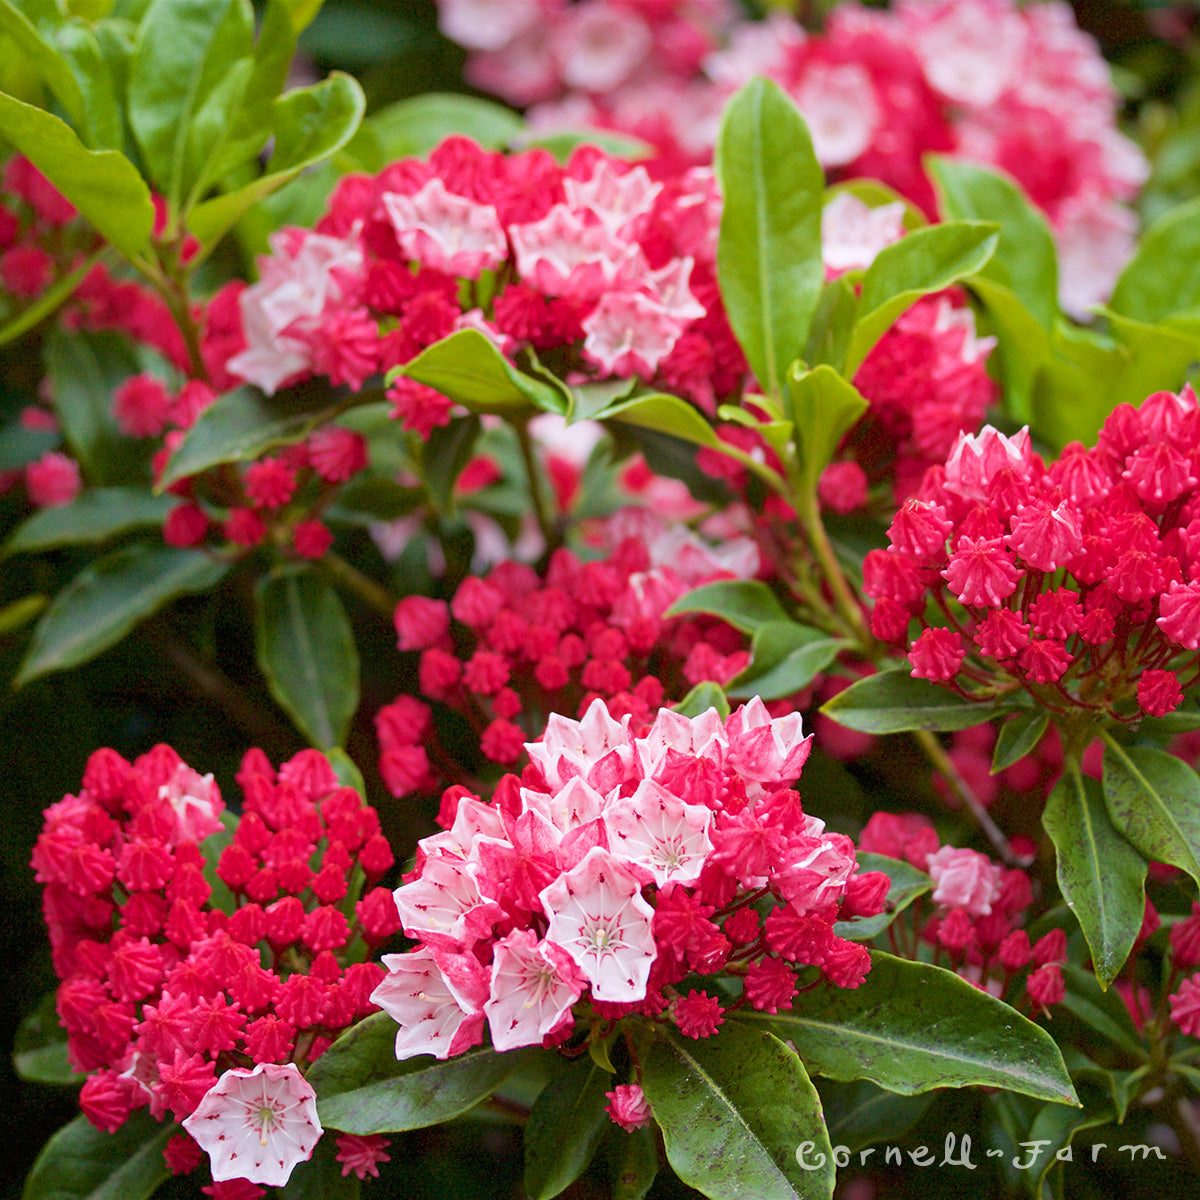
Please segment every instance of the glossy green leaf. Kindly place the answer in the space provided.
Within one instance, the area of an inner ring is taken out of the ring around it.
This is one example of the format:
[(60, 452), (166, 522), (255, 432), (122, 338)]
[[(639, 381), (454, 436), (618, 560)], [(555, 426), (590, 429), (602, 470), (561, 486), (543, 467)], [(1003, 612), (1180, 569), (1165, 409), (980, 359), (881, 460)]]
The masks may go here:
[(1153, 223), (1140, 239), (1136, 251), (1117, 280), (1109, 306), (1115, 313), (1154, 325), (1183, 312), (1200, 317), (1200, 199), (1194, 199), (1170, 211)]
[(179, 502), (176, 497), (154, 497), (141, 488), (96, 488), (83, 491), (71, 504), (39, 510), (18, 527), (3, 547), (3, 554), (38, 552), (67, 545), (95, 544), (132, 529), (160, 527), (170, 512)]
[(812, 365), (828, 364), (840, 370), (844, 367), (852, 335), (859, 313), (858, 290), (851, 278), (844, 274), (824, 285), (803, 354), (804, 361)]
[(1143, 887), (1148, 864), (1112, 824), (1098, 782), (1082, 775), (1077, 764), (1068, 762), (1066, 771), (1050, 795), (1043, 816), (1043, 823), (1057, 850), (1057, 879), (1065, 901), (1079, 920), (1092, 955), (1095, 974), (1103, 988), (1108, 986), (1122, 967), (1134, 943), (1144, 915)]
[[(642, 1085), (657, 1124), (661, 1127), (669, 1163), (682, 1181), (714, 1200), (815, 1200), (832, 1196), (835, 1170), (819, 1098), (798, 1056), (771, 1033), (728, 1018), (716, 1037), (688, 1041), (672, 1031), (658, 1033), (644, 1064)], [(824, 1162), (820, 1170), (805, 1170), (797, 1160), (797, 1150), (803, 1143), (810, 1143), (807, 1162)]]
[(399, 101), (377, 110), (364, 120), (359, 130), (344, 149), (366, 169), (375, 171), (401, 158), (425, 155), (447, 137), (457, 135), (468, 137), (487, 149), (501, 149), (512, 143), (525, 129), (520, 115), (494, 101), (453, 93), (427, 93)]
[(55, 992), (48, 992), (35, 1009), (22, 1020), (13, 1039), (13, 1066), (18, 1078), (31, 1082), (62, 1086), (80, 1086), (86, 1077), (86, 1073), (76, 1074), (69, 1062), (66, 1033), (58, 1021)]
[(44, 1146), (26, 1180), (21, 1200), (147, 1200), (170, 1175), (162, 1153), (165, 1143), (180, 1130), (171, 1122), (159, 1123), (142, 1110), (136, 1112), (113, 1135), (100, 1132), (81, 1114), (57, 1132)]
[(613, 1076), (587, 1056), (572, 1060), (560, 1060), (554, 1073), (533, 1106), (524, 1133), (524, 1184), (529, 1200), (551, 1200), (578, 1178), (590, 1162), (610, 1124), (606, 1094), (614, 1085)]
[(726, 686), (731, 695), (746, 697), (757, 695), (766, 701), (785, 698), (807, 687), (817, 675), (831, 663), (846, 643), (843, 639), (832, 638), (822, 631), (789, 620), (781, 621), (770, 619), (754, 627), (750, 664)]
[(235, 125), (237, 115), (241, 109), (255, 66), (254, 58), (246, 56), (231, 63), (192, 115), (183, 147), (180, 177), (185, 190), (178, 205), (185, 213), (225, 172), (225, 157)]
[(1045, 218), (1010, 179), (974, 164), (957, 158), (930, 156), (925, 163), (936, 188), (943, 219), (994, 221), (999, 227), (999, 245), (983, 271), (985, 277), (1007, 287), (1046, 331), (1052, 328), (1058, 313), (1058, 272), (1055, 245)]
[(58, 47), (48, 40), (29, 18), (8, 0), (0, 0), (0, 33), (6, 34), (20, 54), (26, 67), (43, 81), (59, 102), (77, 130), (84, 132), (89, 145), (96, 145), (86, 134), (87, 114), (83, 94), (73, 72)]
[(565, 413), (566, 403), (558, 391), (546, 383), (520, 371), (481, 332), (465, 328), (430, 346), (415, 358), (389, 374), (389, 380), (402, 375), (433, 388), (473, 412), (512, 415), (541, 411)]
[[(249, 0), (153, 0), (140, 24), (128, 87), (128, 119), (149, 173), (175, 212), (196, 178), (205, 154), (194, 142), (189, 154), (188, 140), (195, 128), (195, 119), (213, 93), (219, 89), (232, 63), (253, 57), (254, 18)], [(224, 129), (207, 121), (209, 137), (221, 137), (235, 118), (241, 95), (231, 103)]]
[(437, 1124), (460, 1115), (490, 1095), (508, 1078), (535, 1062), (544, 1054), (540, 1046), (505, 1052), (489, 1048), (473, 1050), (442, 1062), (426, 1054), (397, 1063), (393, 1052), (397, 1026), (386, 1013), (376, 1013), (341, 1036), (310, 1071), (307, 1078), (318, 1093), (318, 1112), (325, 1127), (362, 1135), (396, 1132)]
[(579, 385), (568, 385), (571, 401), (567, 415), (567, 423), (571, 424), (582, 420), (594, 419), (596, 415), (611, 407), (614, 403), (627, 397), (637, 385), (637, 380), (633, 378), (626, 379), (617, 377), (610, 379)]
[(1104, 1041), (1120, 1048), (1137, 1059), (1145, 1058), (1147, 1052), (1141, 1036), (1134, 1025), (1124, 1001), (1115, 990), (1104, 990), (1092, 972), (1069, 962), (1062, 966), (1066, 992), (1060, 1006), (1084, 1024)]
[(1114, 1120), (1114, 1114), (1104, 1095), (1095, 1088), (1081, 1085), (1079, 1090), (1083, 1108), (1058, 1104), (1048, 1104), (1039, 1111), (1027, 1128), (1023, 1140), (1027, 1142), (1046, 1142), (1033, 1169), (1021, 1172), (1028, 1194), (1035, 1200), (1041, 1200), (1048, 1173), (1054, 1168), (1059, 1152), (1065, 1153), (1077, 1134), (1088, 1129), (1109, 1124)]
[(844, 375), (851, 377), (878, 340), (904, 311), (924, 295), (940, 291), (954, 283), (982, 271), (999, 244), (998, 228), (994, 223), (982, 221), (951, 221), (912, 232), (880, 251), (864, 276), (858, 309), (859, 316), (851, 335)]
[(717, 138), (715, 168), (723, 200), (717, 256), (719, 286), (730, 324), (759, 382), (770, 395), (780, 396), (785, 371), (803, 352), (824, 282), (820, 235), (825, 178), (814, 153), (809, 133), (797, 108), (775, 84), (759, 78), (745, 85), (727, 104)]
[(879, 1143), (893, 1143), (903, 1136), (919, 1122), (936, 1097), (936, 1092), (926, 1092), (911, 1096), (899, 1095), (866, 1080), (847, 1082), (823, 1079), (817, 1084), (828, 1119), (830, 1141), (835, 1145), (844, 1145), (852, 1153)]
[(271, 113), (274, 147), (263, 175), (244, 186), (196, 205), (187, 218), (188, 229), (207, 247), (211, 248), (246, 211), (307, 169), (332, 155), (352, 137), (365, 111), (365, 98), (360, 86), (352, 77), (341, 72), (333, 72), (318, 84), (288, 92), (274, 101)]
[[(1129, 403), (1138, 406), (1145, 397), (1157, 390), (1177, 390), (1181, 379), (1186, 378), (1191, 365), (1200, 355), (1200, 327), (1194, 330), (1177, 329), (1167, 324), (1150, 324), (1128, 318), (1102, 308), (1099, 313), (1106, 318), (1119, 355), (1119, 369), (1094, 380), (1105, 399), (1103, 417), (1120, 403)], [(1094, 431), (1089, 427), (1086, 432), (1089, 443)]]
[(653, 393), (619, 400), (594, 415), (595, 420), (614, 420), (669, 435), (692, 444), (726, 451), (726, 446), (717, 436), (704, 416), (692, 405), (678, 397), (665, 393)]
[(256, 650), (258, 662), (273, 695), (313, 746), (323, 749), (344, 744), (348, 728), (359, 701), (359, 660), (353, 632), (336, 590), (305, 566), (280, 570), (260, 581), (256, 593)]
[(1103, 781), (1104, 797), (1115, 828), (1149, 860), (1179, 867), (1200, 884), (1200, 777), (1184, 760), (1164, 751), (1135, 745), (1123, 746), (1106, 732)]
[(228, 564), (216, 562), (202, 552), (136, 543), (114, 551), (85, 568), (58, 594), (40, 619), (13, 685), (19, 687), (45, 674), (83, 664), (117, 643), (141, 622), (180, 595), (207, 591), (216, 586), (228, 569)]
[(805, 995), (792, 1010), (775, 1014), (742, 1010), (733, 1019), (790, 1040), (812, 1073), (842, 1080), (869, 1079), (889, 1090), (908, 1095), (939, 1087), (988, 1086), (1004, 1088), (1042, 1099), (1074, 1103), (1074, 1092), (1061, 1055), (1051, 1035), (1005, 1003), (977, 989), (951, 971), (872, 950), (872, 969), (857, 989), (823, 986)]
[(788, 413), (794, 425), (804, 479), (809, 488), (815, 489), (821, 473), (832, 459), (842, 438), (866, 412), (868, 403), (854, 385), (826, 363), (807, 371), (797, 362), (788, 369), (786, 381), (786, 398)]
[(610, 1183), (612, 1200), (643, 1200), (653, 1185), (658, 1169), (658, 1150), (655, 1137), (655, 1129), (652, 1124), (627, 1133), (613, 1125), (609, 1134)]
[(929, 876), (905, 861), (867, 852), (859, 851), (856, 855), (859, 873), (881, 871), (891, 879), (884, 910), (872, 916), (834, 922), (834, 931), (839, 936), (856, 940), (866, 940), (876, 936), (890, 925), (900, 913), (922, 895), (930, 891), (933, 885)]
[(431, 501), (440, 513), (447, 514), (454, 511), (454, 489), (459, 476), (473, 455), (482, 430), (478, 416), (472, 414), (464, 418), (453, 420), (447, 425), (433, 429), (421, 448), (420, 471)]
[(1011, 766), (1034, 751), (1049, 726), (1049, 714), (1044, 709), (1032, 712), (1019, 714), (1002, 724), (998, 731), (991, 770), (994, 774)]
[(287, 391), (268, 398), (247, 387), (220, 396), (202, 412), (168, 462), (158, 483), (158, 490), (162, 491), (179, 481), (223, 463), (252, 461), (273, 448), (300, 442), (316, 427), (335, 415), (340, 406), (325, 395), (317, 395), (314, 400), (302, 399)]
[(672, 706), (675, 711), (692, 718), (699, 716), (714, 707), (723, 719), (728, 718), (731, 710), (727, 699), (720, 685), (711, 681), (702, 681), (694, 686), (685, 697)]
[(820, 710), (846, 727), (867, 733), (884, 734), (915, 730), (954, 731), (974, 727), (1008, 710), (991, 702), (966, 700), (956, 694), (929, 681), (911, 676), (908, 668), (902, 667), (880, 672), (857, 681), (828, 701)]
[(720, 618), (745, 633), (751, 634), (765, 624), (791, 624), (786, 611), (776, 596), (766, 584), (756, 580), (724, 580), (703, 585), (686, 592), (667, 609), (663, 616), (670, 617), (700, 612)]
[(88, 150), (69, 126), (51, 114), (0, 93), (0, 134), (25, 155), (113, 247), (132, 260), (147, 247), (154, 221), (154, 211), (149, 189), (132, 163), (115, 150)]

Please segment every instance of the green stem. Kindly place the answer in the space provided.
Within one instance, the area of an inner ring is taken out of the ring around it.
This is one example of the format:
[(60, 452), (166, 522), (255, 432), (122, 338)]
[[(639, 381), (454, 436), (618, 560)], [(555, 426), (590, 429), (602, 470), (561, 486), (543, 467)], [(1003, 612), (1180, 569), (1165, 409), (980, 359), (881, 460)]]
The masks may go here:
[(392, 621), (397, 601), (387, 590), (335, 553), (327, 553), (319, 562), (320, 568), (336, 582), (345, 587), (388, 621)]
[(561, 536), (555, 515), (542, 485), (542, 475), (537, 462), (528, 428), (528, 420), (512, 421), (516, 432), (528, 480), (530, 494), (534, 510), (548, 553), (560, 544)]
[(853, 634), (865, 648), (871, 646), (874, 640), (865, 622), (862, 610), (837, 559), (820, 515), (820, 508), (815, 488), (804, 488), (797, 493), (798, 513), (802, 526), (835, 600), (837, 609)]

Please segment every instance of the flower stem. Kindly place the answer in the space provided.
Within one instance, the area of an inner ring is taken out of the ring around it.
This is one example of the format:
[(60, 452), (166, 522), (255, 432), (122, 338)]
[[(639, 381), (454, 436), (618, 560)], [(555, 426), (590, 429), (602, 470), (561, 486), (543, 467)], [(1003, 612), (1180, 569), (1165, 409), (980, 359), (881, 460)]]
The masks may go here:
[(344, 586), (370, 607), (390, 622), (393, 617), (397, 601), (387, 590), (335, 553), (327, 553), (319, 562), (320, 568), (336, 582)]

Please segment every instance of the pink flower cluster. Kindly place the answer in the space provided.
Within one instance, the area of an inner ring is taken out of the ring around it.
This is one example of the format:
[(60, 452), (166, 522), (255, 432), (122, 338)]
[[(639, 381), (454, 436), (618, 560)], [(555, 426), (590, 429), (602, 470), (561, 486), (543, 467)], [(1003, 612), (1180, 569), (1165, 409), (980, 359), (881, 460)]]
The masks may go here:
[(903, 503), (889, 530), (890, 548), (870, 552), (864, 564), (864, 591), (876, 600), (871, 627), (884, 642), (903, 643), (914, 617), (923, 629), (908, 647), (913, 673), (983, 699), (1024, 687), (1053, 712), (1088, 711), (1125, 721), (1172, 712), (1200, 672), (1200, 513), (1196, 489), (1200, 476), (1200, 408), (1190, 386), (1178, 393), (1156, 392), (1137, 409), (1122, 404), (1109, 416), (1092, 450), (1072, 442), (1048, 468), (1024, 431), (1010, 438), (987, 426), (979, 435), (961, 435), (944, 467), (930, 469), (915, 497)]
[[(474, 84), (521, 106), (535, 104), (529, 115), (536, 128), (608, 127), (637, 135), (657, 147), (663, 173), (709, 161), (723, 104), (736, 88), (757, 74), (774, 79), (793, 97), (808, 123), (818, 157), (834, 178), (879, 178), (932, 213), (935, 197), (920, 161), (927, 152), (949, 153), (997, 167), (1015, 178), (1048, 216), (1056, 232), (1062, 260), (1062, 303), (1077, 315), (1104, 298), (1132, 248), (1137, 219), (1125, 206), (1148, 174), (1142, 155), (1116, 128), (1119, 99), (1096, 43), (1077, 28), (1070, 6), (1061, 2), (1018, 4), (1013, 0), (896, 0), (889, 12), (843, 3), (832, 10), (821, 34), (808, 34), (790, 15), (778, 10), (765, 21), (740, 20), (735, 5), (689, 1), (649, 5), (622, 0), (591, 0), (574, 6), (547, 0), (518, 0), (488, 7), (475, 0), (440, 0), (443, 32), (472, 51), (466, 72)], [(494, 11), (489, 20), (476, 16), (483, 7)]]
[(1066, 936), (1061, 929), (1051, 930), (1032, 944), (1023, 924), (1034, 895), (1028, 875), (1017, 867), (1005, 870), (979, 851), (942, 844), (931, 822), (921, 815), (878, 812), (871, 817), (858, 843), (859, 850), (903, 860), (931, 875), (934, 913), (923, 919), (921, 901), (888, 928), (893, 948), (917, 959), (919, 941), (935, 948), (935, 961), (944, 957), (948, 966), (981, 989), (992, 991), (1015, 1003), (1014, 991), (1022, 987), (1030, 1009), (1037, 1013), (1062, 1000), (1065, 990), (1061, 969), (1066, 960)]
[[(248, 1153), (232, 1164), (232, 1142), (209, 1145), (205, 1131), (222, 1130), (235, 1095), (266, 1088), (287, 1110), (310, 1089), (296, 1069), (317, 1058), (336, 1033), (375, 1009), (369, 997), (383, 975), (379, 964), (357, 960), (400, 929), (390, 892), (376, 886), (359, 900), (350, 891), (352, 874), (376, 882), (394, 861), (375, 814), (352, 789), (340, 786), (325, 756), (305, 750), (274, 771), (260, 750), (247, 753), (238, 776), (245, 797), (241, 819), (215, 870), (230, 894), (222, 908), (213, 893), (201, 844), (224, 828), (222, 799), (211, 776), (200, 777), (163, 744), (130, 764), (113, 750), (98, 750), (89, 758), (80, 792), (50, 807), (33, 855), (58, 975), (57, 1007), (74, 1069), (90, 1073), (80, 1094), (83, 1112), (98, 1129), (114, 1131), (138, 1108), (146, 1106), (157, 1120), (192, 1121), (166, 1148), (167, 1164), (177, 1173), (193, 1170), (204, 1146), (212, 1158), (214, 1178), (274, 1182), (281, 1165), (268, 1154), (254, 1167)], [(316, 1130), (298, 1140), (305, 1159), (321, 1130), (314, 1111), (301, 1118)], [(253, 1109), (265, 1139), (264, 1095)]]
[[(352, 175), (341, 180), (316, 231), (287, 228), (272, 238), (273, 254), (259, 261), (260, 281), (243, 289), (235, 285), (220, 297), (205, 348), (211, 372), (258, 385), (268, 392), (313, 374), (358, 390), (370, 376), (407, 362), (433, 343), (460, 329), (477, 329), (511, 357), (525, 348), (558, 351), (563, 371), (583, 371), (593, 378), (633, 374), (682, 391), (708, 406), (742, 382), (745, 365), (717, 300), (714, 258), (719, 205), (711, 171), (695, 171), (664, 184), (653, 182), (645, 170), (588, 148), (579, 149), (564, 168), (540, 149), (510, 156), (484, 151), (466, 138), (451, 137), (424, 160), (410, 159), (393, 164), (375, 177)], [(429, 389), (402, 379), (391, 390), (396, 416), (423, 435), (449, 419), (449, 401)], [(240, 308), (240, 330), (227, 321), (235, 294)]]
[[(732, 539), (719, 548), (708, 545), (684, 525), (663, 526), (646, 512), (626, 511), (611, 519), (607, 534), (619, 544), (608, 557), (584, 563), (564, 548), (554, 552), (544, 579), (528, 567), (508, 560), (484, 577), (468, 576), (449, 603), (416, 595), (402, 599), (394, 612), (400, 650), (419, 651), (419, 692), (429, 700), (452, 706), (477, 727), (484, 756), (506, 766), (517, 762), (528, 735), (520, 721), (541, 728), (550, 712), (582, 712), (596, 699), (603, 699), (613, 713), (648, 723), (664, 699), (680, 700), (688, 688), (706, 679), (725, 683), (749, 662), (743, 634), (712, 618), (664, 618), (663, 614), (685, 590), (713, 580), (752, 577), (759, 565), (758, 549), (747, 539)], [(428, 751), (432, 734), (429, 706), (405, 694), (375, 716), (381, 746), (380, 771), (397, 796), (435, 787)]]
[[(802, 810), (799, 794), (788, 788), (808, 757), (811, 738), (803, 736), (798, 713), (773, 720), (757, 699), (722, 720), (714, 708), (693, 719), (663, 708), (639, 736), (629, 715), (617, 722), (598, 699), (578, 721), (552, 715), (541, 740), (526, 746), (532, 762), (521, 777), (505, 776), (489, 804), (456, 788), (447, 796), (441, 833), (420, 842), (415, 869), (394, 893), (404, 930), (420, 944), (408, 953), (385, 956), (388, 974), (372, 998), (398, 1021), (397, 1057), (429, 1053), (445, 1059), (481, 1042), (485, 1020), (496, 1049), (565, 1042), (579, 1029), (635, 1012), (671, 1022), (687, 1037), (709, 1037), (723, 1021), (726, 1005), (703, 990), (678, 991), (676, 985), (690, 973), (740, 976), (743, 1002), (771, 1013), (790, 1006), (800, 987), (799, 968), (820, 968), (806, 985), (859, 986), (871, 964), (866, 948), (833, 933), (834, 919), (879, 911), (889, 883), (882, 873), (857, 875), (854, 844)], [(637, 1097), (619, 1093), (614, 1099), (614, 1120), (637, 1123)], [(775, 903), (763, 919), (755, 902), (766, 896)]]

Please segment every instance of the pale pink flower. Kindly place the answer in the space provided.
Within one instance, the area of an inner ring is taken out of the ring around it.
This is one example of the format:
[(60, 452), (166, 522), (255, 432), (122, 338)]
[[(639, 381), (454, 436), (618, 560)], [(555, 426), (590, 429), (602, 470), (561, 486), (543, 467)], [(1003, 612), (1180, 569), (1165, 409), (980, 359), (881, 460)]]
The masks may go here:
[(1080, 320), (1086, 319), (1093, 307), (1106, 302), (1121, 271), (1132, 256), (1136, 243), (1138, 219), (1132, 210), (1093, 190), (1068, 199), (1058, 208), (1054, 227), (1059, 263), (1059, 299), (1064, 312)]
[(498, 267), (507, 258), (507, 241), (495, 208), (449, 192), (440, 178), (434, 176), (413, 196), (385, 192), (381, 202), (393, 225), (400, 248), (409, 257), (428, 267), (459, 277), (478, 279), (484, 271)]
[(484, 1005), (494, 1048), (504, 1050), (541, 1043), (544, 1037), (559, 1027), (580, 995), (586, 982), (568, 953), (548, 940), (539, 942), (532, 929), (515, 930), (496, 944), (492, 965), (489, 998)]
[(488, 995), (487, 971), (472, 955), (437, 955), (428, 947), (421, 946), (407, 953), (383, 955), (382, 962), (388, 973), (369, 998), (399, 1024), (394, 1050), (398, 1061), (421, 1054), (431, 1054), (441, 1060), (456, 1055), (481, 1042), (484, 1019), (483, 1007)]
[(582, 323), (586, 336), (583, 349), (586, 356), (607, 374), (653, 376), (660, 361), (670, 353), (683, 329), (683, 322), (655, 299), (637, 292), (613, 292), (602, 296), (593, 311)]
[(631, 871), (604, 849), (594, 847), (572, 871), (560, 877), (539, 894), (549, 925), (546, 939), (565, 949), (586, 977), (597, 1000), (617, 1002), (634, 1002), (645, 998), (649, 973), (657, 952), (651, 926), (654, 910), (641, 896), (641, 885)]
[(580, 776), (575, 776), (552, 795), (523, 789), (521, 795), (525, 810), (535, 812), (544, 817), (556, 830), (560, 837), (601, 817), (605, 807), (605, 797)]
[(899, 240), (905, 233), (903, 222), (906, 210), (902, 200), (872, 207), (849, 191), (841, 191), (825, 204), (821, 221), (822, 254), (827, 276), (831, 278), (850, 270), (866, 270), (883, 248)]
[(619, 281), (635, 283), (646, 273), (647, 265), (639, 247), (614, 236), (596, 215), (587, 210), (575, 211), (565, 204), (557, 204), (539, 221), (513, 225), (509, 230), (519, 273), (523, 280), (549, 295), (569, 294), (577, 299), (592, 299), (605, 293)]
[(716, 708), (711, 708), (695, 717), (690, 717), (670, 709), (664, 708), (659, 710), (645, 737), (635, 740), (636, 752), (643, 776), (653, 778), (666, 761), (670, 752), (710, 759), (719, 765), (723, 764), (728, 745), (724, 723)]
[(220, 816), (225, 807), (212, 773), (202, 776), (184, 764), (179, 764), (169, 781), (159, 788), (159, 797), (169, 803), (175, 815), (175, 828), (170, 840), (174, 844), (185, 842), (198, 842), (223, 828)]
[(209, 1155), (212, 1178), (216, 1182), (239, 1179), (270, 1186), (284, 1186), (297, 1162), (307, 1161), (323, 1131), (316, 1109), (316, 1093), (294, 1064), (259, 1064), (252, 1069), (233, 1068), (223, 1073), (192, 1114), (183, 1120), (184, 1128)]
[(634, 221), (650, 211), (656, 197), (662, 189), (662, 184), (653, 182), (644, 167), (639, 166), (623, 172), (617, 170), (612, 161), (606, 158), (598, 161), (591, 176), (586, 180), (578, 180), (568, 176), (562, 180), (567, 204), (573, 210), (588, 209), (596, 215), (610, 234), (617, 236)]
[(616, 1085), (613, 1091), (606, 1092), (606, 1098), (610, 1101), (605, 1110), (612, 1121), (628, 1133), (648, 1124), (651, 1116), (650, 1109), (642, 1088), (637, 1084)]
[(928, 858), (927, 870), (935, 885), (932, 895), (933, 902), (956, 908), (962, 908), (971, 916), (985, 916), (990, 914), (992, 903), (1000, 894), (999, 868), (984, 855), (969, 849), (944, 846)]
[(840, 901), (847, 882), (857, 866), (853, 843), (843, 835), (825, 834), (822, 821), (805, 816), (806, 835), (789, 840), (787, 851), (787, 866), (771, 876), (771, 882), (797, 912), (802, 913), (823, 909)]
[(815, 62), (806, 69), (803, 78), (793, 90), (793, 97), (807, 124), (817, 158), (826, 168), (847, 165), (866, 151), (882, 126), (882, 115), (871, 77), (863, 67), (853, 63), (836, 64)]
[(1002, 468), (1012, 468), (1022, 475), (1030, 474), (1030, 466), (1035, 458), (1027, 426), (1009, 438), (990, 425), (986, 425), (976, 434), (960, 433), (946, 463), (944, 485), (947, 491), (970, 501), (986, 501), (988, 484)]
[(563, 82), (568, 87), (591, 93), (603, 93), (614, 89), (627, 80), (654, 46), (653, 34), (637, 12), (627, 6), (619, 9), (599, 0), (573, 6), (565, 11), (554, 35), (554, 51), (561, 65)]
[(493, 0), (438, 0), (438, 26), (444, 36), (470, 50), (500, 50), (516, 37), (545, 18), (548, 5), (542, 0), (505, 0), (504, 4)]
[(804, 735), (800, 714), (796, 712), (773, 719), (758, 696), (731, 714), (725, 723), (725, 732), (729, 747), (728, 760), (732, 768), (748, 780), (768, 784), (787, 782), (798, 777), (811, 749), (812, 735)]
[(629, 798), (615, 802), (604, 814), (611, 852), (630, 866), (646, 883), (653, 882), (661, 887), (670, 882), (691, 885), (697, 882), (704, 865), (713, 848), (710, 836), (713, 813), (707, 806), (686, 803), (652, 780), (644, 779)]
[(499, 908), (482, 897), (477, 882), (475, 865), (450, 856), (436, 854), (426, 860), (420, 878), (395, 889), (394, 896), (405, 932), (410, 936), (450, 950), (473, 944), (478, 938), (486, 936), (501, 915)]
[(806, 32), (792, 15), (774, 8), (764, 21), (742, 21), (735, 25), (727, 45), (704, 59), (704, 70), (709, 78), (731, 93), (756, 76), (776, 79), (781, 78), (794, 54), (807, 40)]
[(596, 766), (614, 751), (623, 763), (633, 762), (628, 716), (619, 722), (611, 716), (603, 700), (598, 698), (591, 703), (579, 722), (556, 713), (550, 715), (541, 741), (526, 744), (525, 748), (531, 760), (540, 767), (548, 782), (554, 788), (560, 788), (577, 775), (587, 780)]

